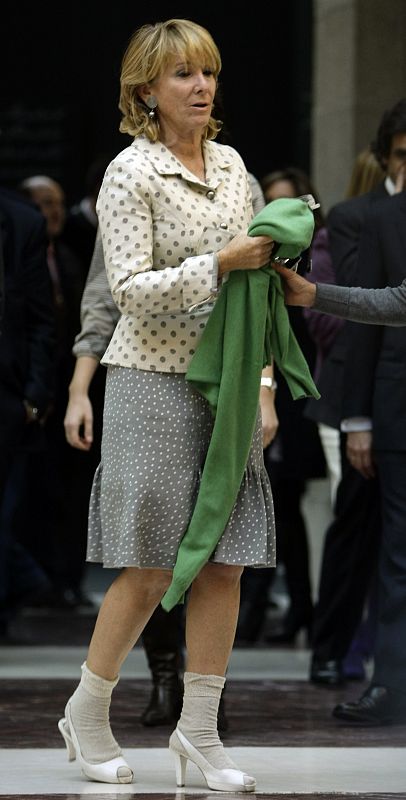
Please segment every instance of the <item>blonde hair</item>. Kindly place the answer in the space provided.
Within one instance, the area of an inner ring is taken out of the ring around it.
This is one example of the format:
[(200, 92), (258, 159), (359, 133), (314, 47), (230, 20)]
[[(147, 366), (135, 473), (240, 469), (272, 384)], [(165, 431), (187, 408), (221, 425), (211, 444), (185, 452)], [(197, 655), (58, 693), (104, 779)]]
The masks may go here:
[[(122, 62), (120, 82), (121, 87), (119, 105), (123, 116), (120, 125), (120, 131), (135, 136), (143, 133), (152, 141), (158, 141), (159, 127), (157, 116), (152, 120), (148, 115), (149, 110), (138, 95), (138, 89), (144, 84), (152, 82), (162, 74), (173, 55), (180, 55), (186, 62), (203, 64), (213, 71), (216, 81), (221, 68), (221, 58), (217, 47), (208, 31), (198, 24), (186, 19), (171, 19), (164, 22), (143, 25), (134, 33), (125, 52)], [(214, 139), (221, 128), (221, 124), (211, 116), (204, 135), (207, 139)]]
[(385, 174), (375, 157), (369, 146), (359, 153), (355, 160), (352, 172), (346, 194), (346, 198), (350, 198), (358, 196), (375, 189), (378, 184), (384, 179)]

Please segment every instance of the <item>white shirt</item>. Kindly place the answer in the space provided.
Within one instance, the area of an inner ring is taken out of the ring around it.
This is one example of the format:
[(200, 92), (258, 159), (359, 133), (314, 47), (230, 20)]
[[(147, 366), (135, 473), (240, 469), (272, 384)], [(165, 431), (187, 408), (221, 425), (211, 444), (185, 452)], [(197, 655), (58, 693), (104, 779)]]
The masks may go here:
[(102, 239), (106, 270), (113, 298), (121, 314), (110, 343), (102, 359), (102, 364), (126, 366), (139, 369), (178, 372), (186, 372), (215, 300), (217, 289), (217, 260), (213, 255), (238, 233), (246, 232), (253, 215), (248, 175), (242, 159), (233, 148), (210, 141), (204, 143), (206, 178), (204, 183), (194, 175), (160, 142), (152, 143), (144, 136), (139, 136), (113, 160), (107, 169), (96, 205)]

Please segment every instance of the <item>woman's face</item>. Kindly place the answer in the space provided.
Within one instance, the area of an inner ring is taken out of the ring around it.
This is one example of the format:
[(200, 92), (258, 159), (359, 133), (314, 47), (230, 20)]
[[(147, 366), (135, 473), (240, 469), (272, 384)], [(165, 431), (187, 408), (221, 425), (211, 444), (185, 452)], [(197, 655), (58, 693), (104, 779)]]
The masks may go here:
[(161, 76), (150, 85), (151, 93), (155, 95), (158, 104), (157, 108), (160, 128), (163, 135), (167, 131), (177, 132), (184, 136), (197, 131), (202, 131), (208, 123), (211, 115), (216, 88), (216, 79), (213, 73), (205, 64), (195, 63), (185, 63), (181, 56), (174, 56), (170, 61)]
[(268, 187), (265, 193), (266, 202), (270, 202), (276, 199), (283, 198), (293, 198), (296, 196), (295, 192), (294, 187), (290, 180), (277, 180)]

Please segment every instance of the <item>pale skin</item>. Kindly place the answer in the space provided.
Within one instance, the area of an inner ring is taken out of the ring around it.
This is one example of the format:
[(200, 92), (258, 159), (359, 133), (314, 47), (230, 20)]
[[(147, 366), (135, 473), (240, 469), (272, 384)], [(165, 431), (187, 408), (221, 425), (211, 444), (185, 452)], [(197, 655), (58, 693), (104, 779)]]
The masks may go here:
[[(160, 139), (187, 168), (203, 180), (206, 174), (202, 146), (202, 135), (210, 118), (216, 87), (216, 79), (213, 73), (202, 64), (186, 64), (180, 57), (172, 57), (162, 75), (152, 83), (139, 87), (139, 96), (144, 102), (152, 94), (157, 98)], [(90, 670), (102, 677), (111, 680), (117, 676), (126, 657), (136, 642), (171, 581), (171, 570), (125, 568), (113, 582), (103, 600), (89, 648), (87, 663)], [(238, 615), (242, 567), (208, 563), (202, 569), (192, 584), (187, 606), (186, 627), (187, 670), (202, 674), (225, 675), (234, 639)], [(92, 412), (87, 392), (98, 363), (96, 359), (87, 356), (79, 358), (70, 389), (70, 400), (65, 420), (66, 436), (71, 445), (87, 451), (92, 444)], [(273, 244), (272, 239), (263, 236), (251, 237), (246, 234), (239, 234), (217, 253), (219, 264), (219, 276), (237, 269), (257, 269), (269, 263)], [(273, 405), (273, 392), (261, 389), (261, 407), (265, 416), (264, 441), (269, 442), (276, 432), (277, 420)], [(79, 436), (80, 422), (84, 422), (84, 434)], [(263, 374), (272, 375), (272, 367), (267, 367)]]

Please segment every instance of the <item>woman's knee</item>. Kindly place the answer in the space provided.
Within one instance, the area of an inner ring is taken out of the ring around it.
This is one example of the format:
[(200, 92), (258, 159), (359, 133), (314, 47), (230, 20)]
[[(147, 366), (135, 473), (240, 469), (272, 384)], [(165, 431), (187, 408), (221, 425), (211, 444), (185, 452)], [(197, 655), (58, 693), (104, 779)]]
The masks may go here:
[(168, 570), (152, 569), (145, 569), (134, 567), (127, 567), (121, 572), (121, 577), (131, 591), (138, 595), (142, 595), (146, 603), (153, 601), (159, 602), (171, 583), (172, 577), (172, 571)]
[(195, 582), (207, 584), (215, 584), (221, 587), (229, 587), (238, 586), (244, 569), (244, 566), (222, 564), (209, 562), (203, 568), (195, 580)]

